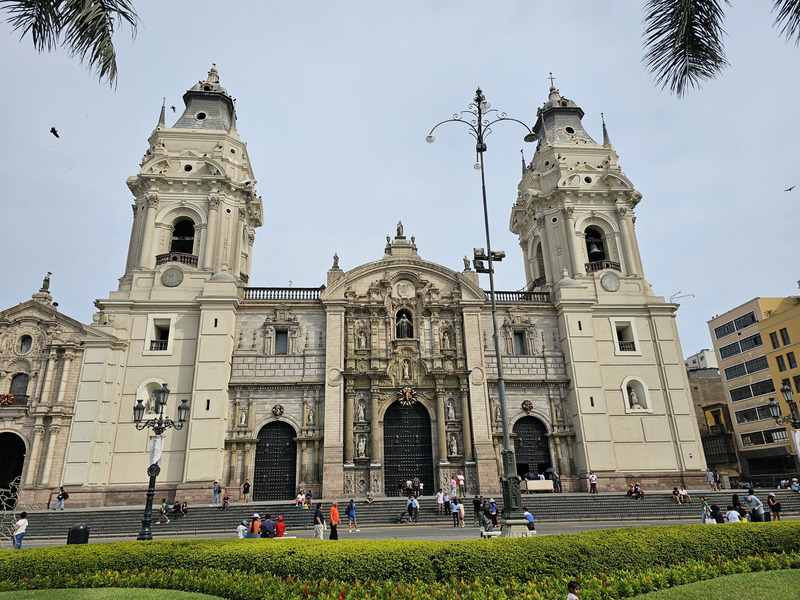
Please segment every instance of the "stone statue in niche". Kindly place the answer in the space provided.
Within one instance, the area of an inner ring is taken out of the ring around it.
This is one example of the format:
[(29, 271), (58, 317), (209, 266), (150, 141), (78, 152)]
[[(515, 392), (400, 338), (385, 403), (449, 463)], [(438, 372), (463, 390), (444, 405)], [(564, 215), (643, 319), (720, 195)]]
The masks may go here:
[(560, 423), (563, 419), (562, 409), (560, 403), (556, 403), (555, 406), (555, 412), (556, 420)]
[(402, 368), (403, 379), (409, 379), (410, 377), (410, 364), (408, 360), (404, 360)]
[(363, 349), (366, 348), (367, 342), (366, 333), (362, 330), (360, 330), (358, 334), (358, 338), (357, 345), (359, 349)]
[(248, 416), (248, 414), (247, 407), (240, 407), (239, 412), (239, 423), (238, 421), (239, 426), (247, 426)]
[(458, 444), (457, 439), (455, 435), (451, 435), (450, 442), (450, 455), (453, 456), (457, 456), (458, 454)]
[(362, 401), (358, 401), (356, 404), (356, 421), (361, 422), (365, 421), (365, 403)]
[(307, 414), (307, 425), (313, 425), (314, 423), (314, 410), (313, 406), (309, 406)]
[(494, 409), (495, 419), (494, 419), (496, 423), (500, 423), (502, 418), (501, 412), (501, 408), (498, 400), (494, 404)]
[(631, 409), (641, 409), (644, 407), (640, 403), (637, 394), (633, 388), (629, 387), (627, 389), (628, 391)]
[(455, 420), (455, 416), (454, 407), (452, 400), (448, 400), (447, 405), (447, 420)]
[(396, 332), (397, 338), (413, 338), (413, 326), (411, 322), (403, 312), (397, 320), (396, 328)]
[(449, 330), (445, 330), (442, 335), (442, 345), (444, 349), (448, 349), (451, 347), (451, 343), (450, 334)]
[(362, 458), (366, 457), (366, 436), (359, 436), (357, 444), (357, 457)]

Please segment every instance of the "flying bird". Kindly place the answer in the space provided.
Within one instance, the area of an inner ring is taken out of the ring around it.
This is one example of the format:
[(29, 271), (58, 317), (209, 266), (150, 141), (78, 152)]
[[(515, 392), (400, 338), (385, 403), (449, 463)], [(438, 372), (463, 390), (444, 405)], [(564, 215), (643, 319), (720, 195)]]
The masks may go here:
[(172, 106), (170, 107), (174, 114), (176, 111), (176, 107), (174, 106)]
[(784, 190), (785, 192), (789, 192), (793, 190), (795, 187), (794, 185)]
[(50, 129), (50, 133), (54, 135), (56, 138), (60, 138), (60, 137), (55, 127), (51, 127)]

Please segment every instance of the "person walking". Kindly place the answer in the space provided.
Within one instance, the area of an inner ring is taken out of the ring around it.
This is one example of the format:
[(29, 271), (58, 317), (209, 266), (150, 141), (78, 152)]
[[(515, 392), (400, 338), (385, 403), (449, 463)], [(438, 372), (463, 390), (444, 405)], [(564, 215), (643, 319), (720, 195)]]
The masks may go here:
[(64, 509), (64, 501), (69, 498), (69, 494), (64, 490), (63, 486), (59, 488), (59, 493), (57, 497), (57, 501), (55, 506), (52, 510), (57, 510), (60, 505), (62, 511)]
[(330, 531), (329, 540), (339, 540), (337, 527), (339, 522), (338, 501), (334, 500), (329, 511)]
[(314, 518), (314, 534), (313, 539), (323, 540), (324, 520), (322, 510), (322, 503), (317, 503)]
[(242, 493), (243, 503), (248, 504), (250, 500), (251, 484), (247, 478), (242, 486)]
[(589, 479), (590, 487), (589, 494), (597, 494), (597, 482), (598, 478), (590, 469), (589, 474)]
[(457, 497), (451, 500), (451, 504), (452, 508), (451, 508), (453, 523), (453, 527), (459, 527), (459, 516), (460, 502)]
[(777, 521), (781, 521), (781, 503), (777, 499), (774, 493), (770, 492), (768, 496), (768, 504), (770, 508), (772, 520)]
[(441, 516), (444, 512), (444, 493), (441, 488), (440, 488), (436, 495), (437, 507), (437, 514)]
[(162, 498), (162, 502), (161, 507), (159, 511), (159, 517), (155, 524), (159, 524), (162, 518), (166, 519), (166, 523), (170, 523), (170, 519), (168, 517), (168, 513), (170, 508), (166, 498)]
[(360, 530), (358, 527), (356, 517), (356, 506), (353, 499), (351, 499), (348, 505), (346, 510), (348, 518), (348, 532), (351, 532), (354, 527), (356, 532), (360, 532)]
[(465, 477), (463, 471), (459, 471), (457, 477), (458, 489), (458, 493), (461, 498), (465, 497), (466, 493), (465, 481)]
[(214, 481), (213, 488), (212, 502), (209, 506), (219, 506), (220, 502), (219, 497), (222, 490), (221, 486), (219, 485), (217, 481)]
[(479, 496), (475, 495), (472, 501), (473, 506), (473, 510), (474, 526), (479, 528), (481, 524), (482, 508), (482, 502)]
[(23, 511), (20, 515), (20, 519), (15, 523), (13, 531), (13, 549), (22, 549), (22, 542), (28, 525), (27, 512)]

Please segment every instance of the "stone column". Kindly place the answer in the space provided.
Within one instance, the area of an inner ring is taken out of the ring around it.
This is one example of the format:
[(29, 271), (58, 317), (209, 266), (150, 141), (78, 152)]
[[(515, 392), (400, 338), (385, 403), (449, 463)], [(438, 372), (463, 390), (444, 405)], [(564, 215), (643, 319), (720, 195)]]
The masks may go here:
[(622, 252), (625, 262), (625, 274), (632, 275), (640, 274), (640, 266), (634, 257), (631, 242), (632, 237), (630, 229), (630, 225), (628, 215), (628, 209), (622, 201), (618, 201), (615, 211), (617, 216), (620, 227), (620, 233)]
[(146, 207), (147, 205), (142, 243), (138, 267), (142, 269), (151, 269), (155, 267), (153, 243), (155, 228), (155, 222), (156, 214), (159, 202), (159, 197), (157, 192), (149, 192), (145, 195)]
[(544, 275), (546, 281), (550, 281), (554, 283), (559, 280), (561, 276), (557, 267), (550, 258), (551, 256), (555, 256), (555, 252), (551, 252), (548, 243), (546, 228), (546, 221), (544, 216), (537, 216), (536, 219), (540, 236), (542, 248), (543, 258), (548, 263), (545, 267), (545, 271)]
[(238, 279), (242, 271), (241, 258), (243, 248), (244, 226), (244, 221), (246, 217), (246, 212), (244, 208), (239, 208), (238, 213), (239, 216), (236, 231), (236, 238), (234, 246), (234, 250), (235, 254), (233, 258), (232, 274)]
[(462, 381), (460, 385), (461, 408), (462, 414), (464, 453), (465, 460), (469, 462), (473, 461), (473, 447), (470, 414), (468, 385), (466, 381)]
[(301, 453), (300, 460), (301, 466), (300, 481), (302, 485), (307, 484), (308, 480), (308, 466), (307, 462), (308, 454), (308, 442), (304, 440), (301, 443)]
[(381, 442), (382, 438), (382, 433), (380, 430), (378, 412), (379, 394), (376, 386), (372, 387), (370, 395), (370, 430), (371, 440), (370, 444), (371, 456), (371, 462), (383, 464), (383, 446)]
[(253, 444), (249, 443), (244, 446), (243, 454), (242, 479), (249, 478), (251, 469), (251, 455), (253, 451), (252, 445)]
[(43, 486), (50, 487), (50, 475), (53, 459), (55, 444), (61, 428), (57, 425), (52, 425), (48, 428), (49, 432), (49, 436), (41, 480)]
[(135, 202), (132, 206), (133, 212), (133, 223), (131, 227), (131, 234), (130, 236), (128, 254), (126, 264), (126, 273), (130, 272), (135, 267), (135, 259), (134, 255), (136, 246), (136, 241), (138, 230), (138, 226), (139, 222), (137, 218), (139, 210), (138, 206)]
[(44, 426), (40, 424), (36, 424), (34, 427), (34, 437), (31, 445), (30, 456), (28, 463), (28, 467), (25, 479), (25, 486), (36, 486), (36, 475), (38, 470), (39, 462), (43, 440), (43, 435), (45, 430)]
[(439, 456), (439, 464), (448, 462), (447, 436), (446, 431), (445, 403), (446, 401), (442, 380), (437, 377), (435, 391), (436, 399), (437, 437)]
[(345, 386), (344, 415), (344, 464), (353, 464), (354, 452), (354, 429), (353, 418), (354, 392), (352, 383), (348, 382)]
[(63, 405), (69, 373), (70, 366), (72, 358), (72, 354), (66, 351), (62, 358), (62, 364), (61, 377), (59, 383), (58, 391), (55, 403), (58, 407)]
[(237, 444), (235, 450), (235, 464), (233, 477), (243, 483), (245, 479), (250, 477), (244, 472), (244, 452), (240, 444)]
[(203, 270), (213, 270), (215, 258), (216, 250), (215, 246), (217, 234), (218, 211), (220, 203), (219, 194), (213, 193), (209, 195), (208, 204), (208, 220), (207, 233), (204, 246), (204, 258), (202, 266)]
[(564, 209), (566, 232), (570, 253), (570, 259), (571, 269), (573, 276), (585, 275), (584, 264), (580, 259), (581, 253), (577, 243), (577, 236), (575, 231), (573, 214), (575, 208), (567, 205)]
[(46, 370), (45, 378), (41, 394), (39, 398), (39, 403), (47, 404), (51, 391), (53, 376), (53, 372), (55, 371), (57, 362), (57, 355), (55, 350), (51, 349), (49, 353)]

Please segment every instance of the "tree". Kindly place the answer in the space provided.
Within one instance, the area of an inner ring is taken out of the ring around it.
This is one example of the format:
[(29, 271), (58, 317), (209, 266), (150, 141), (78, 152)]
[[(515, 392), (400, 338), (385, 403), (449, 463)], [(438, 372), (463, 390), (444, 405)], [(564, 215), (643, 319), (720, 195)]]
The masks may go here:
[[(724, 51), (724, 5), (730, 6), (729, 0), (646, 0), (644, 23), (645, 54), (644, 61), (649, 72), (654, 75), (656, 84), (681, 98), (690, 88), (700, 87), (702, 82), (715, 78), (728, 64)], [(787, 40), (800, 44), (800, 0), (773, 0), (774, 25)]]
[(111, 39), (118, 25), (129, 24), (134, 38), (139, 20), (138, 15), (128, 0), (0, 0), (0, 9), (4, 9), (10, 14), (6, 20), (24, 38), (29, 35), (37, 52), (52, 51), (58, 47), (63, 47), (95, 73), (101, 82), (106, 80), (112, 87), (116, 86), (118, 75), (115, 50)]

